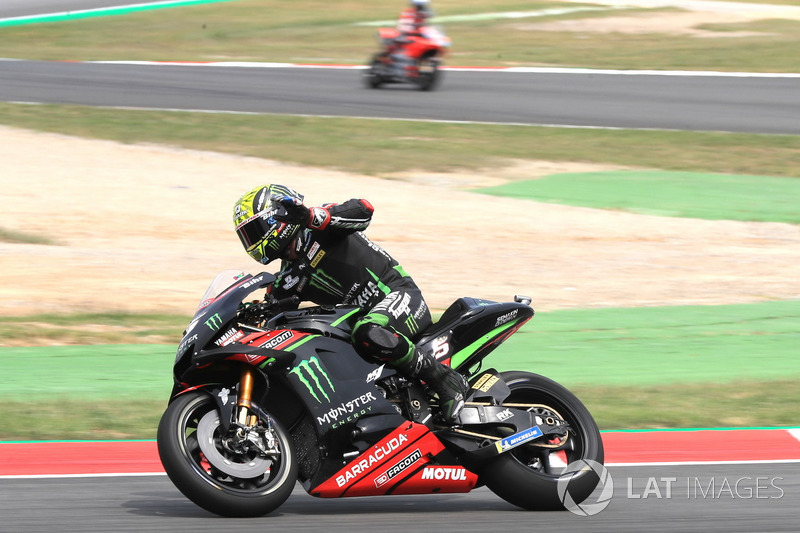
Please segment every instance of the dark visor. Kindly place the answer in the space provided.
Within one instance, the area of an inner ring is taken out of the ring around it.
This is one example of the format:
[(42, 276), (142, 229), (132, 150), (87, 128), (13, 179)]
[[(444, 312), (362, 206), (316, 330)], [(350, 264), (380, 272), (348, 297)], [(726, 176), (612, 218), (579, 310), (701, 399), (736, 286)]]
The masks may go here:
[(249, 220), (235, 229), (242, 243), (247, 250), (264, 238), (272, 228), (273, 224), (269, 222), (269, 217), (262, 215)]

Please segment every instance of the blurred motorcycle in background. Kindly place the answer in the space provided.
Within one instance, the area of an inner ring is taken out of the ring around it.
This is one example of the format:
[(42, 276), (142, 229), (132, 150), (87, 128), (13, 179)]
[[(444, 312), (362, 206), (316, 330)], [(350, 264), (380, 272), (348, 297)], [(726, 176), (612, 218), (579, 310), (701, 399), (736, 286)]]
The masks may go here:
[(416, 85), (421, 91), (429, 91), (436, 88), (441, 78), (440, 66), (451, 44), (450, 39), (437, 26), (422, 26), (417, 33), (404, 35), (394, 28), (380, 28), (377, 35), (382, 49), (372, 56), (364, 76), (365, 84), (370, 88), (379, 88), (385, 84), (408, 83)]

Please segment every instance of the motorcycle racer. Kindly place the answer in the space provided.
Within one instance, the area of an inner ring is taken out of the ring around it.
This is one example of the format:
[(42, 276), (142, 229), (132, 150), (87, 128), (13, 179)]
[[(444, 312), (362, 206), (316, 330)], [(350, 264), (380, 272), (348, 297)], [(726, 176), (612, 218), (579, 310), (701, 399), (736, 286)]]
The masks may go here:
[(441, 364), (430, 354), (417, 349), (413, 341), (418, 334), (432, 324), (430, 312), (419, 288), (394, 258), (362, 233), (369, 225), (375, 209), (366, 199), (352, 199), (340, 204), (333, 203), (309, 208), (303, 204), (303, 196), (287, 186), (273, 184), (256, 187), (243, 195), (234, 206), (233, 219), (237, 235), (250, 256), (264, 265), (281, 258), (281, 269), (267, 292), (278, 299), (292, 296), (321, 305), (347, 304), (359, 307), (364, 313), (353, 328), (351, 341), (358, 354), (368, 360), (384, 363), (406, 376), (424, 380), (439, 397), (441, 416), (447, 422), (455, 421), (464, 403), (469, 386), (463, 376), (448, 366)]
[(397, 25), (397, 29), (402, 34), (413, 34), (418, 32), (420, 28), (425, 24), (426, 20), (432, 16), (432, 12), (430, 8), (430, 2), (427, 0), (411, 0), (408, 7), (401, 12)]
[(411, 0), (408, 5), (401, 13), (396, 26), (399, 34), (389, 51), (394, 62), (397, 76), (403, 77), (406, 67), (413, 66), (413, 61), (408, 55), (405, 50), (405, 46), (409, 41), (409, 36), (419, 35), (420, 29), (432, 15), (429, 0)]

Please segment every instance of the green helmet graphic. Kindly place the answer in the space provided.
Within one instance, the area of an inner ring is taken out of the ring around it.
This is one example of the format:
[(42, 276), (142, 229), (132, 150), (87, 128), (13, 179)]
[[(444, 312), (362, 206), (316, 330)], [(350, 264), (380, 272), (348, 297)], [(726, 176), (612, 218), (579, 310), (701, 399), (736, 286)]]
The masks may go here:
[(276, 219), (275, 215), (285, 214), (285, 209), (280, 205), (279, 201), (287, 196), (302, 201), (303, 196), (292, 189), (281, 185), (273, 184), (254, 188), (243, 195), (234, 205), (233, 218), (236, 232), (248, 254), (261, 264), (267, 264), (279, 257), (300, 230), (300, 225), (290, 224)]

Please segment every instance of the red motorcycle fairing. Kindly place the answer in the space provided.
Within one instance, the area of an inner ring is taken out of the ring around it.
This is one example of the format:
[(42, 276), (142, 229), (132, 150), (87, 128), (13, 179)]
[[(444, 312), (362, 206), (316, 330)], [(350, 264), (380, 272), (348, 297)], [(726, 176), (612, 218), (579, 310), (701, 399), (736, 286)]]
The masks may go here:
[(427, 426), (413, 422), (405, 422), (390, 434), (354, 459), (335, 474), (308, 492), (313, 496), (329, 498), (384, 495), (393, 494), (467, 493), (476, 486), (478, 479), (477, 475), (456, 464), (440, 464), (434, 461), (446, 448)]
[(445, 54), (446, 49), (450, 44), (449, 38), (434, 28), (428, 27), (422, 27), (419, 33), (406, 35), (404, 44), (399, 43), (395, 40), (400, 36), (400, 32), (394, 28), (379, 28), (379, 38), (388, 51), (392, 51), (393, 48), (402, 49), (405, 54), (410, 58), (415, 59), (419, 59), (426, 53), (430, 51), (435, 51), (441, 54)]
[[(252, 353), (251, 348), (265, 348), (269, 350), (282, 350), (297, 346), (316, 336), (312, 334), (286, 329), (275, 330), (267, 332), (257, 332), (245, 335), (242, 331), (234, 328), (223, 334), (216, 343), (218, 346), (228, 348), (224, 357), (220, 357), (202, 364), (198, 364), (197, 368), (202, 368), (211, 364), (217, 359), (241, 362), (254, 366), (260, 366), (274, 358), (268, 353), (264, 354)], [(242, 353), (235, 353), (235, 346), (243, 346)]]
[(380, 39), (384, 42), (387, 43), (397, 38), (400, 34), (399, 30), (392, 28), (379, 28), (378, 31)]

